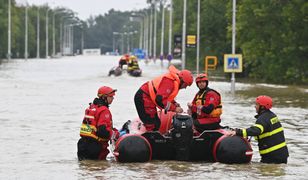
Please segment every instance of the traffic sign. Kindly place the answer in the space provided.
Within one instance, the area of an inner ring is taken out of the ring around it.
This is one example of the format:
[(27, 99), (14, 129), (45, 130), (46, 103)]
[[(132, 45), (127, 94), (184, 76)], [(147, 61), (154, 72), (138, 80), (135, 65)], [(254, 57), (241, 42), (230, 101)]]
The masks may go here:
[(224, 72), (242, 72), (242, 55), (240, 54), (225, 54), (224, 57)]
[(196, 47), (197, 42), (196, 41), (196, 35), (187, 35), (186, 38), (186, 47)]

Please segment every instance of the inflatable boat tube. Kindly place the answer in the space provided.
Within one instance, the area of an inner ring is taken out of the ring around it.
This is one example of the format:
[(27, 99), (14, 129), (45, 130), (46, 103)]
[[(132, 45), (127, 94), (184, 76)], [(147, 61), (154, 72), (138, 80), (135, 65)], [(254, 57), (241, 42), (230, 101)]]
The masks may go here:
[(129, 74), (132, 76), (137, 77), (141, 76), (142, 72), (142, 70), (141, 69), (137, 69), (135, 70), (129, 71)]
[(213, 156), (215, 160), (215, 161), (228, 164), (239, 163), (248, 163), (251, 161), (253, 153), (252, 148), (249, 142), (245, 139), (241, 137), (237, 136), (227, 136), (225, 135), (221, 137), (215, 142), (213, 149)]
[(118, 139), (116, 143), (114, 152), (113, 153), (115, 157), (118, 162), (146, 162), (151, 160), (152, 156), (152, 149), (150, 144), (147, 139), (142, 136), (138, 134), (126, 134)]

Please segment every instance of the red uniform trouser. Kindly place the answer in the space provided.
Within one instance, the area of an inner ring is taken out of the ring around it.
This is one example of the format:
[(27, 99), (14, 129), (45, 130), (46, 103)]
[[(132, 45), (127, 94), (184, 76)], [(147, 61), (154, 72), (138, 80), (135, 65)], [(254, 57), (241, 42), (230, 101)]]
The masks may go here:
[(84, 137), (80, 138), (77, 145), (78, 151), (77, 153), (79, 161), (80, 160), (88, 159), (95, 160), (105, 160), (109, 152), (108, 147), (108, 142), (100, 142), (93, 138), (87, 137)]
[(140, 89), (136, 92), (134, 99), (135, 105), (140, 119), (144, 124), (147, 130), (150, 131), (155, 131), (159, 129), (161, 123), (157, 113), (156, 106), (152, 101), (150, 97), (150, 96)]
[(108, 141), (106, 142), (105, 140), (104, 142), (100, 142), (101, 146), (101, 150), (99, 156), (99, 158), (97, 159), (102, 160), (106, 160), (106, 158), (109, 152), (108, 148), (109, 144), (108, 146)]

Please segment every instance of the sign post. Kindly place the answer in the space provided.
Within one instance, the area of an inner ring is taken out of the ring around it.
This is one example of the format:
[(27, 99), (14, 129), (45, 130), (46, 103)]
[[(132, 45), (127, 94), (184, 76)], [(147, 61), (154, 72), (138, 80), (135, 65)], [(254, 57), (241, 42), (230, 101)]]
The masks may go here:
[(240, 54), (225, 54), (224, 57), (224, 72), (228, 72), (232, 73), (231, 83), (231, 92), (234, 96), (235, 90), (235, 73), (239, 73), (242, 72), (242, 55)]

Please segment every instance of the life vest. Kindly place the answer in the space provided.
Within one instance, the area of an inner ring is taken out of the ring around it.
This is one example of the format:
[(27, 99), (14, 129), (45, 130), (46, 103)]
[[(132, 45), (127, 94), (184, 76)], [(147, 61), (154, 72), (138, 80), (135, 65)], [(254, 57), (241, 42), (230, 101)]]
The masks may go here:
[(218, 106), (214, 107), (213, 111), (209, 114), (202, 115), (202, 117), (201, 118), (199, 114), (197, 117), (197, 121), (198, 119), (199, 124), (209, 124), (213, 123), (220, 122), (220, 116), (222, 113), (222, 107), (221, 98), (220, 94), (216, 91), (212, 89), (206, 89), (202, 94), (198, 95), (196, 95), (195, 102), (195, 103), (197, 106), (202, 105), (206, 104), (205, 103), (206, 96), (208, 92), (212, 91), (216, 93), (217, 93), (220, 98), (220, 101)]
[(167, 100), (168, 102), (172, 102), (178, 93), (179, 92), (180, 80), (177, 74), (178, 70), (173, 66), (170, 66), (169, 69), (169, 73), (167, 73), (156, 78), (151, 81), (148, 82), (149, 89), (149, 93), (152, 101), (155, 103), (158, 108), (162, 109), (161, 107), (156, 104), (156, 99), (157, 89), (158, 89), (161, 82), (163, 78), (167, 78), (173, 80), (174, 84), (174, 88), (172, 93), (168, 96)]
[(137, 61), (133, 61), (128, 63), (128, 68), (126, 69), (130, 70), (134, 70), (139, 69), (139, 65)]
[(80, 136), (83, 137), (90, 137), (95, 139), (99, 141), (108, 141), (108, 139), (100, 138), (97, 135), (97, 123), (96, 114), (98, 114), (107, 109), (107, 107), (106, 106), (102, 106), (98, 107), (97, 105), (92, 104), (85, 110), (85, 114), (80, 130)]

